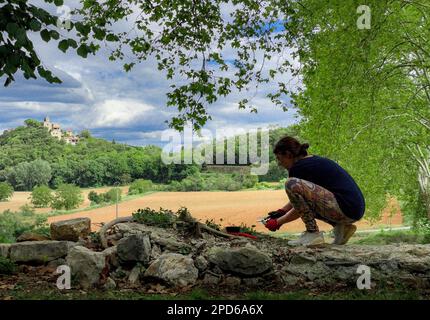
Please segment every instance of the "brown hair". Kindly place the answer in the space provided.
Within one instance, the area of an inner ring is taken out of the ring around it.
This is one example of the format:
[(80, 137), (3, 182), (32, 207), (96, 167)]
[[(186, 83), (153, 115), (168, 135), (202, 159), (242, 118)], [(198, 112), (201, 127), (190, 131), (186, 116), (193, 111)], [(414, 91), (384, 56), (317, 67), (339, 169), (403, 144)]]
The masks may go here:
[(298, 140), (294, 138), (289, 136), (284, 136), (286, 137), (281, 138), (276, 144), (273, 150), (274, 154), (280, 154), (284, 155), (288, 153), (290, 153), (293, 157), (306, 156), (308, 155), (307, 149), (309, 148), (309, 144), (307, 143), (301, 144)]

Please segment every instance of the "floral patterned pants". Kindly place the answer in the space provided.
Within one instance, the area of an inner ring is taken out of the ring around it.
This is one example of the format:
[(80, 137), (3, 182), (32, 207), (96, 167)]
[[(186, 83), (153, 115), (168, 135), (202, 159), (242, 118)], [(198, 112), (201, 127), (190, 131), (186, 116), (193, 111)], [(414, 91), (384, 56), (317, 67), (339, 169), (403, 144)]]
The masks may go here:
[(306, 180), (295, 178), (290, 178), (286, 180), (285, 189), (289, 199), (293, 207), (300, 215), (305, 225), (308, 232), (318, 232), (319, 230), (316, 220), (317, 219), (321, 220), (333, 226), (337, 224), (353, 224), (356, 220), (350, 218), (343, 213), (339, 206), (334, 194), (328, 190), (320, 186)]

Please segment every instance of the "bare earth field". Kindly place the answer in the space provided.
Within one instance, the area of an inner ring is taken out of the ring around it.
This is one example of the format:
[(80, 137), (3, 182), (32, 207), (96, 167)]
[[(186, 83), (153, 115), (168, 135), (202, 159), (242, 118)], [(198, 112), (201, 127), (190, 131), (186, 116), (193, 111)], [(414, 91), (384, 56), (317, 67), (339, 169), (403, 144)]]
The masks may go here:
[[(12, 211), (18, 211), (20, 207), (26, 204), (31, 204), (29, 198), (32, 192), (15, 192), (13, 196), (10, 201), (4, 202), (0, 202), (0, 213), (8, 209)], [(90, 205), (90, 201), (88, 200), (88, 196), (89, 192), (94, 191), (98, 193), (108, 192), (112, 187), (105, 187), (103, 188), (82, 189), (82, 192), (84, 199), (83, 205), (82, 203), (80, 207), (82, 210)], [(36, 209), (36, 212), (44, 213), (52, 211), (48, 208), (42, 208), (40, 209)], [(128, 191), (128, 187), (121, 187), (124, 196)]]
[[(184, 206), (188, 208), (193, 216), (203, 222), (207, 219), (214, 219), (215, 222), (224, 225), (239, 225), (244, 222), (247, 226), (256, 225), (256, 231), (266, 232), (267, 230), (257, 219), (265, 216), (267, 212), (280, 208), (288, 201), (284, 190), (257, 190), (255, 191), (219, 192), (159, 192), (121, 203), (119, 209), (119, 216), (128, 216), (138, 209), (148, 207), (158, 210), (160, 207), (176, 211), (179, 207)], [(89, 217), (92, 221), (94, 230), (98, 229), (100, 223), (109, 221), (115, 219), (115, 205), (72, 214), (63, 215), (49, 218), (49, 222), (81, 217)], [(399, 210), (396, 210), (396, 214), (389, 218), (388, 209), (378, 224), (396, 226), (402, 225), (402, 217)], [(278, 231), (283, 232), (300, 232), (305, 229), (301, 220), (297, 220), (284, 226)], [(377, 227), (366, 221), (361, 221), (357, 223), (358, 229), (367, 229)], [(321, 222), (319, 223), (321, 230), (331, 230), (331, 226)]]

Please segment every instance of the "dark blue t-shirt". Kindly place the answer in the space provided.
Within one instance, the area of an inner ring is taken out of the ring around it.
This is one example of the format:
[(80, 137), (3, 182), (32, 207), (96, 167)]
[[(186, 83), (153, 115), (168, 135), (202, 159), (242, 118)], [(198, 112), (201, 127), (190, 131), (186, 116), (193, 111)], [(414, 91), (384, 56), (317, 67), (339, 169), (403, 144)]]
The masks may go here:
[(363, 216), (365, 208), (365, 201), (361, 191), (358, 186), (348, 172), (335, 162), (329, 159), (314, 155), (313, 156), (299, 160), (289, 169), (289, 177), (293, 177), (306, 180), (318, 185), (330, 191), (334, 194), (339, 206), (344, 214), (351, 218), (358, 220)]

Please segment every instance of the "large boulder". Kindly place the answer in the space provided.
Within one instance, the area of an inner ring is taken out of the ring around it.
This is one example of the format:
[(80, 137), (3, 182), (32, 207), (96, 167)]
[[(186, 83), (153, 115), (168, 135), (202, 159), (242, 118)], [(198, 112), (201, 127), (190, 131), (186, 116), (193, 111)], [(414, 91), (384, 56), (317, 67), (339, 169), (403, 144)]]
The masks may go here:
[(106, 263), (114, 268), (120, 267), (118, 266), (121, 264), (119, 264), (117, 252), (117, 247), (115, 246), (113, 246), (106, 249), (102, 252), (105, 257), (106, 261)]
[(18, 242), (39, 241), (43, 241), (50, 240), (48, 237), (35, 233), (30, 232), (26, 232), (22, 234), (15, 240)]
[(133, 285), (134, 285), (138, 284), (141, 277), (144, 274), (145, 268), (138, 264), (130, 271), (130, 273), (128, 277), (128, 282)]
[(376, 246), (368, 245), (329, 246), (322, 248), (292, 248), (289, 253), (289, 261), (282, 267), (281, 272), (283, 278), (293, 277), (296, 282), (315, 287), (322, 286), (327, 287), (339, 284), (356, 286), (356, 281), (360, 275), (359, 268), (369, 268), (372, 286), (376, 286), (380, 283), (391, 283), (400, 284), (417, 288), (430, 288), (430, 245), (393, 244)]
[(163, 237), (152, 234), (151, 236), (151, 240), (158, 245), (162, 247), (162, 249), (167, 250), (173, 252), (184, 253), (188, 253), (192, 251), (192, 250), (191, 246), (187, 244), (165, 236)]
[(63, 241), (35, 241), (31, 242), (25, 242), (13, 244), (10, 247), (10, 258), (13, 262), (22, 263), (42, 264), (64, 257), (68, 254), (69, 249), (75, 245), (73, 242)]
[(159, 279), (175, 287), (181, 287), (195, 284), (198, 277), (198, 269), (194, 265), (193, 259), (187, 256), (175, 253), (167, 253), (162, 255), (149, 266), (144, 275), (146, 277)]
[(11, 245), (9, 244), (0, 244), (0, 257), (7, 258), (9, 258), (10, 249)]
[(99, 283), (101, 275), (105, 267), (105, 255), (101, 252), (96, 252), (92, 251), (85, 247), (80, 246), (76, 246), (72, 248), (66, 258), (67, 264), (71, 269), (71, 273), (80, 284), (85, 288), (90, 288)]
[(252, 247), (230, 248), (220, 248), (214, 247), (208, 253), (208, 261), (214, 264), (225, 271), (245, 276), (256, 276), (268, 271), (272, 268), (272, 261), (270, 257), (257, 249)]
[(149, 236), (145, 234), (135, 234), (120, 240), (117, 245), (117, 254), (121, 263), (127, 264), (138, 263), (136, 262), (145, 263), (149, 263), (151, 256), (151, 245)]
[(60, 221), (52, 223), (50, 227), (51, 237), (54, 240), (58, 240), (77, 241), (81, 238), (85, 238), (90, 234), (91, 230), (91, 220), (88, 218), (77, 218), (75, 219)]

